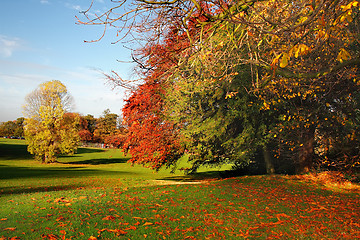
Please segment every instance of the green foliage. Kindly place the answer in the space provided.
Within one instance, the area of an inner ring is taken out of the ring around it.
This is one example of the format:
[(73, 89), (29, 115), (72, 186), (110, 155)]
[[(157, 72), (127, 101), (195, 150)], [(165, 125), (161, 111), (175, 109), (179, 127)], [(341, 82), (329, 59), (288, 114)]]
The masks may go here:
[[(276, 115), (271, 112), (262, 110), (262, 100), (258, 98), (257, 92), (253, 90), (255, 82), (253, 76), (254, 70), (251, 66), (238, 63), (237, 57), (248, 54), (247, 49), (240, 49), (233, 45), (232, 40), (225, 40), (228, 32), (223, 28), (214, 33), (207, 43), (202, 45), (202, 49), (190, 57), (187, 62), (176, 69), (176, 73), (168, 78), (167, 91), (164, 97), (167, 107), (167, 114), (172, 121), (177, 123), (182, 140), (189, 155), (189, 161), (193, 162), (193, 166), (189, 171), (195, 171), (200, 165), (218, 165), (230, 163), (238, 167), (243, 167), (253, 161), (256, 154), (269, 147), (272, 141), (271, 130), (277, 121)], [(235, 34), (242, 35), (244, 31), (240, 30)], [(257, 77), (261, 76), (261, 71), (257, 70)], [(235, 35), (231, 38), (240, 38)]]
[(95, 139), (99, 139), (101, 142), (105, 142), (107, 137), (113, 134), (118, 128), (118, 120), (119, 116), (117, 114), (111, 113), (109, 109), (108, 109), (106, 110), (105, 110), (100, 118), (96, 120), (96, 128), (94, 131), (94, 137)]
[(22, 137), (24, 136), (24, 132), (23, 128), (24, 118), (19, 118), (15, 121), (9, 121), (0, 123), (0, 136), (7, 137), (13, 137), (11, 136), (18, 137)]

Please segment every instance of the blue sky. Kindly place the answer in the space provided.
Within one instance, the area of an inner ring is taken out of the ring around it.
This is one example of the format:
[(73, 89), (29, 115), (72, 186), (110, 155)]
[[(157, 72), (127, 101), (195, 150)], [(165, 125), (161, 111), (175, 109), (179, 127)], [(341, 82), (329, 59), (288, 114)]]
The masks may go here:
[[(104, 39), (95, 43), (85, 43), (84, 40), (94, 40), (101, 36), (103, 29), (99, 26), (91, 26), (77, 25), (75, 16), (80, 16), (79, 11), (87, 9), (91, 5), (91, 0), (0, 0), (0, 122), (4, 121), (15, 120), (19, 117), (23, 116), (22, 111), (25, 96), (36, 88), (41, 83), (52, 80), (59, 80), (67, 86), (68, 90), (75, 100), (75, 111), (84, 115), (91, 114), (97, 117), (108, 107), (113, 113), (120, 114), (123, 101), (127, 94), (124, 90), (111, 90), (99, 70), (106, 72), (115, 71), (124, 78), (133, 78), (133, 64), (120, 63), (116, 60), (125, 61), (130, 61), (130, 51), (124, 48), (122, 44), (110, 44), (116, 40), (115, 30), (108, 31)], [(92, 13), (101, 12), (115, 5), (108, 0), (95, 0)]]

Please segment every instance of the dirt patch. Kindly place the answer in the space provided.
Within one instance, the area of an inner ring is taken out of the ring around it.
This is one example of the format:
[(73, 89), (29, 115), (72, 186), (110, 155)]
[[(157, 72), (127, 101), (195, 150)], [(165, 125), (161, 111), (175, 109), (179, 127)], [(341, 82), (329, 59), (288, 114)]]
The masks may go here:
[(151, 180), (151, 182), (155, 185), (184, 185), (189, 184), (187, 185), (199, 184), (203, 184), (208, 182), (204, 181), (179, 181), (163, 180)]

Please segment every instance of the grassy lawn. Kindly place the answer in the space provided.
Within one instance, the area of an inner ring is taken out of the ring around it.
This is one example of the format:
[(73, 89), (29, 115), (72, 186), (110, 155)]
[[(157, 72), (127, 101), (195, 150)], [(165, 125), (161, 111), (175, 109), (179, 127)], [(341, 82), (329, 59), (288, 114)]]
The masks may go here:
[(149, 169), (138, 166), (131, 166), (121, 151), (86, 148), (80, 148), (76, 155), (60, 157), (58, 163), (47, 165), (36, 162), (27, 153), (24, 141), (16, 140), (0, 139), (0, 239), (171, 239), (360, 239), (360, 193), (339, 191), (284, 176), (249, 176), (227, 179), (208, 178), (217, 174), (213, 169), (202, 169), (202, 173), (195, 177), (185, 176), (179, 171), (172, 175), (168, 169), (156, 173)]

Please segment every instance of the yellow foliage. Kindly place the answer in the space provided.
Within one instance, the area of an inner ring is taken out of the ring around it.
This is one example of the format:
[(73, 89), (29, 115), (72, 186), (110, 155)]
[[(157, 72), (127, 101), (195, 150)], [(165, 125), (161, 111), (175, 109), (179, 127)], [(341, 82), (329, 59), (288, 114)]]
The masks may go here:
[(239, 92), (228, 92), (226, 95), (225, 99), (230, 98), (231, 98), (237, 94)]
[(281, 68), (285, 68), (288, 64), (289, 59), (289, 55), (287, 53), (283, 53), (280, 61), (280, 66)]
[(311, 49), (311, 48), (304, 44), (299, 44), (295, 46), (290, 50), (290, 56), (295, 56), (295, 58), (298, 58), (299, 56), (307, 54)]
[(301, 18), (300, 18), (297, 23), (300, 24), (304, 23), (304, 22), (309, 18), (305, 16)]
[(337, 60), (341, 62), (341, 63), (345, 60), (347, 60), (351, 58), (351, 56), (349, 52), (348, 52), (343, 48), (341, 48), (339, 53), (337, 57)]
[(263, 103), (264, 107), (263, 105), (262, 109), (269, 110), (270, 109), (270, 105), (267, 103), (265, 102)]
[[(359, 5), (358, 1), (355, 0), (355, 1), (350, 2), (349, 4), (345, 6), (346, 5), (341, 6), (341, 7), (344, 12), (349, 10), (353, 7), (355, 7)], [(360, 11), (360, 8), (359, 9)]]
[(46, 163), (55, 161), (57, 153), (68, 153), (76, 149), (79, 137), (76, 127), (79, 123), (80, 119), (74, 118), (70, 125), (64, 122), (63, 121), (65, 112), (64, 105), (69, 104), (71, 99), (67, 93), (66, 87), (59, 81), (50, 81), (42, 84), (26, 98), (27, 102), (25, 110), (29, 109), (25, 123), (24, 131), (28, 144), (28, 151), (32, 154), (34, 154), (36, 159)]
[(322, 39), (322, 37), (325, 41), (326, 40), (329, 38), (329, 34), (322, 30), (319, 30), (317, 36), (318, 39)]
[(280, 54), (276, 56), (273, 60), (271, 65), (274, 66), (279, 62), (279, 58), (283, 55)]

